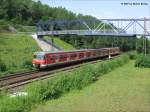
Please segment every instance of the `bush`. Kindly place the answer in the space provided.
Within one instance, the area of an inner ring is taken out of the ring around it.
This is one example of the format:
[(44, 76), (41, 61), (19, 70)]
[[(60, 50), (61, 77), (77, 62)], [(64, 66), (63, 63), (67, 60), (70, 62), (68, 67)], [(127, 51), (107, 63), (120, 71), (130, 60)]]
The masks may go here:
[(116, 68), (121, 66), (129, 61), (129, 56), (128, 58), (127, 54), (116, 59), (103, 62), (97, 63), (93, 66), (93, 65), (86, 64), (86, 65), (81, 67), (78, 69), (68, 73), (67, 75), (65, 72), (57, 74), (57, 76), (52, 78), (45, 81), (40, 81), (30, 85), (26, 87), (25, 91), (28, 93), (28, 96), (24, 97), (10, 98), (3, 98), (7, 100), (0, 100), (0, 110), (3, 112), (10, 112), (8, 111), (15, 112), (22, 112), (29, 111), (32, 106), (38, 103), (40, 103), (46, 100), (50, 99), (54, 99), (60, 97), (62, 94), (71, 90), (77, 89), (81, 89), (89, 84), (93, 82), (100, 76), (111, 71)]
[(150, 55), (139, 55), (136, 60), (135, 62), (135, 66), (138, 67), (145, 67), (150, 68)]
[(129, 52), (128, 55), (131, 60), (135, 60), (137, 57), (137, 53), (135, 52)]

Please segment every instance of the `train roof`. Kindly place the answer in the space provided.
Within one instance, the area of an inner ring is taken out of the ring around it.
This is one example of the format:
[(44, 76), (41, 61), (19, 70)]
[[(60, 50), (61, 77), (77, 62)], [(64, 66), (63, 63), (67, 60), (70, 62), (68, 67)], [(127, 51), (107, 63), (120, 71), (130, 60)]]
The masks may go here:
[[(34, 54), (44, 55), (47, 54), (51, 53), (52, 54), (59, 53), (63, 53), (76, 52), (85, 51), (98, 50), (96, 49), (81, 49), (79, 50), (66, 51), (45, 51), (35, 52)], [(110, 48), (99, 48), (102, 49), (112, 49)], [(117, 47), (112, 47), (115, 48), (119, 48)]]
[(84, 51), (97, 50), (95, 49), (80, 49), (82, 50), (78, 50), (66, 51), (45, 51), (35, 52), (35, 54), (39, 54), (43, 55), (51, 53), (53, 54), (58, 53), (65, 53), (69, 52), (67, 53), (72, 52), (77, 52)]

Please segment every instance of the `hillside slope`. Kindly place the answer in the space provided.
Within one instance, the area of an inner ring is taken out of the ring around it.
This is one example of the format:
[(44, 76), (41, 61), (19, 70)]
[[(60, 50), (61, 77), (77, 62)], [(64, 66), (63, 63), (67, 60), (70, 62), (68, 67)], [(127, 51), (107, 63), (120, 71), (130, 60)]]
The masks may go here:
[(13, 73), (18, 71), (22, 71), (32, 69), (32, 65), (31, 61), (33, 57), (33, 53), (36, 51), (37, 51), (41, 50), (36, 43), (31, 37), (27, 35), (9, 34), (1, 33), (0, 36), (0, 68), (2, 68), (2, 64), (3, 65), (5, 69), (0, 69), (0, 76), (5, 75), (3, 74)]

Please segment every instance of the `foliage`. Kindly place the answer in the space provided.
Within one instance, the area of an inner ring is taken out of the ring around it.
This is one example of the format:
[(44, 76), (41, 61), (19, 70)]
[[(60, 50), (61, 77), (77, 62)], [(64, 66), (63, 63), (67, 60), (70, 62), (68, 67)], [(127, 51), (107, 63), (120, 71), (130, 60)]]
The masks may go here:
[(139, 55), (136, 60), (135, 65), (137, 67), (145, 67), (150, 68), (150, 55), (149, 54), (147, 55)]
[[(37, 30), (33, 27), (30, 26), (36, 25), (35, 24), (38, 20), (43, 21), (49, 20), (51, 21), (54, 20), (79, 20), (83, 20), (86, 22), (88, 22), (88, 25), (92, 28), (94, 28), (94, 24), (91, 24), (94, 22), (95, 24), (99, 24), (101, 21), (94, 17), (86, 15), (78, 14), (78, 15), (61, 7), (50, 7), (47, 5), (42, 4), (40, 1), (36, 2), (31, 0), (1, 0), (0, 5), (2, 7), (0, 10), (0, 20), (1, 20), (9, 21), (9, 24), (7, 23), (1, 26), (0, 24), (0, 29), (8, 29), (8, 26), (10, 25), (17, 29), (19, 31), (33, 31)], [(123, 51), (135, 50), (136, 46), (135, 41), (137, 39), (133, 38), (127, 38), (115, 37), (97, 36), (88, 37), (80, 36), (68, 36), (70, 35), (61, 37), (64, 41), (71, 44), (72, 45), (76, 48), (92, 48), (109, 47), (113, 47), (117, 46), (121, 48), (122, 52)], [(83, 24), (82, 26), (77, 23), (72, 23), (72, 25), (66, 25), (61, 28), (60, 27), (56, 25), (52, 26), (52, 29), (57, 30), (64, 29), (64, 30), (68, 28), (69, 29), (85, 29), (85, 27)], [(110, 25), (106, 25), (105, 27), (106, 29), (110, 29)], [(140, 44), (139, 46), (136, 48), (140, 48)]]
[[(79, 14), (76, 14), (61, 7), (51, 7), (45, 4), (43, 4), (39, 1), (27, 0), (1, 0), (0, 3), (0, 20), (10, 21), (8, 22), (12, 24), (12, 26), (17, 26), (16, 28), (20, 31), (26, 31), (26, 27), (25, 29), (22, 25), (29, 26), (34, 26), (36, 22), (40, 21), (43, 22), (47, 21), (48, 20), (52, 21), (53, 20), (62, 20), (66, 21), (71, 20), (82, 20), (82, 19), (86, 22), (88, 22), (88, 24), (90, 27), (94, 27), (94, 23), (93, 25), (91, 21), (92, 21), (96, 24), (99, 24), (100, 22), (98, 19), (92, 16)], [(67, 29), (85, 29), (85, 27), (83, 24), (82, 26), (78, 24), (82, 24), (79, 22), (74, 22), (70, 24), (68, 27), (68, 23), (62, 28), (57, 25), (53, 25), (52, 28), (53, 29), (56, 30), (69, 28)], [(105, 25), (105, 28), (109, 29), (111, 28), (110, 25)], [(47, 28), (50, 29), (51, 29), (51, 28)]]
[(87, 64), (80, 68), (66, 74), (65, 72), (61, 73), (58, 73), (57, 76), (52, 78), (45, 81), (40, 81), (33, 84), (30, 84), (26, 89), (28, 96), (22, 97), (13, 98), (5, 97), (0, 99), (0, 108), (1, 112), (10, 112), (8, 111), (15, 112), (22, 112), (29, 111), (30, 107), (36, 104), (44, 101), (49, 99), (53, 99), (57, 98), (62, 95), (62, 94), (71, 90), (77, 89), (81, 89), (89, 84), (93, 82), (100, 76), (111, 71), (116, 68), (121, 66), (129, 61), (129, 57), (126, 55), (125, 55), (111, 61), (101, 62), (100, 62), (94, 65), (94, 66), (90, 64)]
[(144, 46), (143, 45), (143, 41), (145, 41), (146, 45), (146, 52), (147, 53), (149, 54), (150, 52), (150, 40), (149, 39), (145, 39), (145, 37), (142, 37), (138, 39), (137, 38), (136, 45), (137, 48), (136, 49), (138, 53), (144, 53), (144, 51), (145, 53), (144, 48), (142, 47), (144, 47), (145, 47), (145, 46)]
[(136, 59), (138, 55), (137, 52), (133, 51), (132, 52), (128, 52), (128, 55), (131, 60), (135, 60)]
[(36, 21), (43, 20), (41, 21), (50, 20), (67, 20), (78, 19), (76, 18), (81, 19), (83, 18), (88, 20), (95, 19), (94, 17), (90, 16), (84, 16), (81, 14), (77, 15), (74, 13), (65, 9), (66, 8), (58, 7), (53, 7), (53, 8), (48, 6), (48, 5), (43, 4), (39, 1), (36, 2), (32, 0), (1, 0), (0, 3), (0, 20), (3, 19), (9, 21), (10, 21), (15, 24), (32, 25), (34, 25)]
[(136, 46), (136, 38), (134, 37), (125, 37), (127, 38), (121, 37), (117, 37), (101, 36), (89, 36), (91, 37), (87, 36), (61, 36), (61, 39), (67, 42), (68, 43), (72, 44), (72, 45), (76, 47), (74, 48), (95, 48), (110, 47), (120, 47), (121, 51), (126, 51), (135, 50)]
[(9, 29), (9, 23), (4, 20), (0, 20), (0, 31), (7, 30)]
[[(138, 54), (139, 53), (144, 53), (143, 44), (143, 37), (138, 38), (134, 37), (116, 37), (110, 36), (112, 37), (108, 36), (89, 36), (91, 37), (87, 36), (61, 36), (60, 39), (61, 39), (74, 46), (76, 47), (74, 48), (93, 48), (110, 47), (120, 47), (121, 51), (131, 51), (136, 50)], [(146, 39), (146, 53), (150, 54), (150, 40)]]
[[(36, 2), (32, 0), (1, 0), (0, 5), (0, 31), (7, 30), (9, 26), (13, 26), (15, 28), (19, 31), (34, 31), (36, 30), (34, 26), (37, 21), (56, 20), (82, 20), (82, 18), (85, 22), (89, 21), (88, 25), (92, 28), (94, 28), (94, 23), (93, 25), (91, 21), (92, 21), (96, 24), (98, 24), (102, 21), (100, 21), (96, 18), (91, 16), (79, 14), (78, 15), (61, 7), (51, 7), (47, 5), (41, 3), (40, 1)], [(85, 37), (83, 36), (63, 36), (62, 38), (65, 42), (69, 43), (77, 48), (92, 48), (109, 47), (113, 47), (117, 46), (121, 48), (122, 51), (125, 51), (136, 50), (141, 53), (144, 49), (142, 43), (143, 37), (139, 39), (134, 38), (130, 37), (128, 38), (120, 37), (116, 37), (100, 36)], [(78, 23), (72, 23), (72, 25), (68, 26), (67, 25), (62, 28), (60, 28), (56, 25), (53, 26), (53, 29), (67, 29), (65, 28), (72, 29), (84, 29), (83, 26), (79, 27)], [(149, 53), (150, 51), (150, 43), (147, 39), (147, 53)], [(105, 25), (106, 29), (110, 29), (110, 25)]]

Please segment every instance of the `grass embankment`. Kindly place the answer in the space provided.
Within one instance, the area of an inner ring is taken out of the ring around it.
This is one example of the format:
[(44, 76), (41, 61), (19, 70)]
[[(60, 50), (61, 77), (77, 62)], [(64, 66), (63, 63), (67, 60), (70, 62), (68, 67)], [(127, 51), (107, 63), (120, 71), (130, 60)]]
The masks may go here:
[(92, 83), (99, 78), (101, 79), (102, 75), (103, 75), (115, 69), (116, 68), (121, 66), (129, 61), (129, 60), (128, 56), (124, 55), (116, 59), (109, 61), (101, 62), (94, 64), (87, 64), (73, 71), (66, 74), (66, 72), (58, 73), (56, 77), (48, 79), (49, 80), (41, 81), (37, 82), (29, 85), (25, 90), (28, 94), (29, 95), (25, 97), (21, 97), (11, 98), (9, 96), (1, 95), (0, 100), (0, 111), (3, 112), (25, 112), (30, 110), (33, 105), (34, 107), (36, 103), (37, 104), (47, 101), (46, 100), (54, 99), (59, 97), (65, 93), (70, 91), (73, 90), (79, 90)]
[(40, 50), (40, 49), (37, 45), (35, 41), (29, 36), (25, 35), (11, 34), (12, 33), (8, 34), (0, 33), (0, 76), (7, 74), (16, 72), (21, 71), (32, 69), (32, 64), (31, 62), (33, 58), (33, 53), (36, 51)]
[(134, 61), (131, 61), (131, 62), (105, 75), (101, 76), (99, 80), (95, 83), (87, 87), (80, 91), (75, 91), (65, 95), (62, 97), (58, 99), (49, 101), (45, 104), (44, 105), (40, 105), (35, 109), (31, 111), (34, 112), (84, 112), (149, 112), (150, 110), (150, 69), (146, 68), (140, 68), (134, 67)]
[[(64, 50), (75, 50), (75, 49), (72, 45), (67, 43), (59, 38), (55, 37), (53, 37), (54, 44), (59, 47), (63, 49)], [(44, 39), (48, 41), (51, 41), (51, 37), (45, 36), (44, 35)]]

